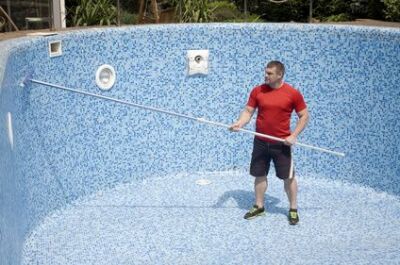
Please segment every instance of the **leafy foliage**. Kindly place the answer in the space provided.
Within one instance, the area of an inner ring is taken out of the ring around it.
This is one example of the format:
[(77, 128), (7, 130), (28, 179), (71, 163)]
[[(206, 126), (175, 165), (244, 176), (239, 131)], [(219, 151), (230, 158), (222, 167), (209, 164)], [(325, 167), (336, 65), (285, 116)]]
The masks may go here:
[(246, 17), (244, 16), (238, 17), (240, 18), (230, 19), (229, 19), (224, 22), (231, 22), (236, 23), (245, 22), (252, 23), (261, 22), (265, 22), (260, 16), (253, 14), (250, 15)]
[[(277, 4), (267, 0), (158, 0), (159, 8), (163, 9), (164, 6), (175, 7), (176, 22), (190, 23), (207, 22), (254, 22), (261, 21), (284, 22), (290, 21), (303, 22), (307, 22), (309, 18), (309, 8), (310, 0), (288, 0), (284, 3)], [(351, 20), (357, 18), (363, 18), (384, 19), (394, 21), (400, 21), (400, 0), (312, 0), (313, 4), (313, 17), (323, 21), (338, 21)], [(71, 0), (66, 1), (68, 13), (67, 16), (67, 26), (108, 25), (116, 24), (117, 14), (115, 6), (116, 0)], [(120, 11), (122, 24), (135, 24), (138, 20), (137, 14), (140, 1), (136, 0), (120, 0), (122, 10)], [(245, 1), (248, 3), (245, 11)]]
[[(286, 21), (296, 21), (303, 22), (307, 21), (308, 17), (308, 8), (309, 0), (289, 0), (283, 3), (274, 3), (268, 0), (247, 0), (247, 11), (267, 21), (281, 22)], [(233, 0), (242, 12), (244, 12), (244, 0)]]
[(125, 10), (122, 10), (120, 16), (121, 14), (121, 24), (126, 25), (130, 25), (139, 23), (138, 22), (138, 16), (137, 14), (133, 14)]
[(181, 15), (179, 21), (184, 22), (251, 22), (262, 21), (258, 15), (251, 15), (247, 17), (239, 10), (234, 2), (226, 0), (219, 1), (205, 0), (170, 0), (170, 2), (176, 9), (176, 13), (178, 17), (180, 13)]
[(217, 22), (221, 22), (229, 20), (233, 20), (238, 18), (241, 16), (241, 12), (237, 9), (236, 5), (227, 1), (216, 1), (208, 4), (209, 8), (211, 11), (211, 17), (212, 21)]
[(400, 21), (400, 0), (384, 0), (385, 9), (384, 11), (385, 17), (387, 20), (394, 21)]
[(343, 13), (336, 15), (332, 15), (326, 18), (324, 18), (324, 21), (330, 22), (334, 22), (349, 21), (350, 19), (351, 18), (347, 15), (348, 14)]
[(117, 23), (117, 10), (110, 0), (81, 0), (78, 5), (73, 10), (72, 22), (74, 26), (79, 26), (102, 25), (109, 25)]
[(208, 4), (209, 0), (170, 0), (171, 4), (175, 6), (177, 10), (177, 15), (180, 15), (180, 22), (209, 22), (210, 20), (210, 10)]

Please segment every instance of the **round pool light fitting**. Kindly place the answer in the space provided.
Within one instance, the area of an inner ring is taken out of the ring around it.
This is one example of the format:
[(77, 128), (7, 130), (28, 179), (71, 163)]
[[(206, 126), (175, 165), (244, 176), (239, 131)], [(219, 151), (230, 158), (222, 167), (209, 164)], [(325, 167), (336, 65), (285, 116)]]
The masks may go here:
[(114, 69), (111, 65), (103, 64), (105, 65), (101, 65), (97, 70), (96, 75), (96, 83), (100, 89), (105, 90), (109, 90), (114, 85), (116, 78), (116, 74)]

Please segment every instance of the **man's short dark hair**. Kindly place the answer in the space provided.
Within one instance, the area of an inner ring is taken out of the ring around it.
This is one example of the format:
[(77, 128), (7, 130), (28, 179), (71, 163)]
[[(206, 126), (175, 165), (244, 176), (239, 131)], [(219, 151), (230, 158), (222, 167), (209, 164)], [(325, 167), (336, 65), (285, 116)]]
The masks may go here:
[(272, 68), (274, 67), (282, 74), (282, 78), (284, 76), (285, 72), (285, 67), (283, 63), (279, 61), (270, 61), (267, 65), (266, 67), (268, 68)]

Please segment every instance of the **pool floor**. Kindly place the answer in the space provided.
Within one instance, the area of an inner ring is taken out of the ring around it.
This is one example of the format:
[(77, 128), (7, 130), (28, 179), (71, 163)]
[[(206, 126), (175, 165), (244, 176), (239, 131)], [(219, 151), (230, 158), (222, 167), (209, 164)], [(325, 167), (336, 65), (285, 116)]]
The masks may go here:
[[(296, 226), (290, 226), (287, 221), (288, 201), (281, 181), (270, 175), (266, 201), (267, 215), (250, 221), (244, 220), (243, 215), (253, 203), (253, 179), (245, 171), (228, 171), (190, 174), (185, 173), (144, 180), (120, 185), (113, 189), (98, 192), (48, 216), (30, 235), (24, 244), (23, 264), (184, 264), (400, 264), (400, 197), (377, 192), (372, 189), (311, 176), (299, 176), (299, 207), (300, 223)], [(211, 184), (202, 186), (195, 183), (200, 179), (210, 180)]]

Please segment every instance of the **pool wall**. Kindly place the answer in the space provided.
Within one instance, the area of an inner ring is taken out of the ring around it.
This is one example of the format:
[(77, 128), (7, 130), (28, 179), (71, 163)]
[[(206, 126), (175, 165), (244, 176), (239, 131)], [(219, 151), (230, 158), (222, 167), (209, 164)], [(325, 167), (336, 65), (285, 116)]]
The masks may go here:
[[(251, 87), (263, 83), (263, 69), (268, 60), (281, 60), (287, 67), (286, 81), (299, 89), (303, 93), (311, 115), (310, 123), (298, 141), (347, 153), (343, 158), (299, 147), (295, 148), (296, 171), (299, 176), (314, 176), (365, 185), (380, 191), (399, 195), (400, 159), (400, 86), (400, 33), (399, 29), (297, 24), (190, 24), (184, 25), (141, 26), (75, 31), (47, 37), (30, 37), (0, 42), (0, 186), (0, 264), (19, 264), (24, 239), (46, 215), (83, 196), (127, 182), (181, 172), (216, 171), (248, 167), (251, 152), (252, 136), (172, 116), (73, 93), (34, 83), (22, 81), (30, 78), (140, 104), (229, 124), (235, 120), (246, 103)], [(210, 66), (208, 75), (187, 76), (186, 51), (208, 49), (210, 53)], [(116, 69), (117, 82), (110, 91), (101, 91), (95, 84), (95, 72), (101, 64), (110, 64)], [(48, 42), (61, 39), (63, 55), (49, 58)], [(10, 144), (8, 118), (12, 117), (13, 145)], [(254, 120), (246, 128), (253, 130)]]

